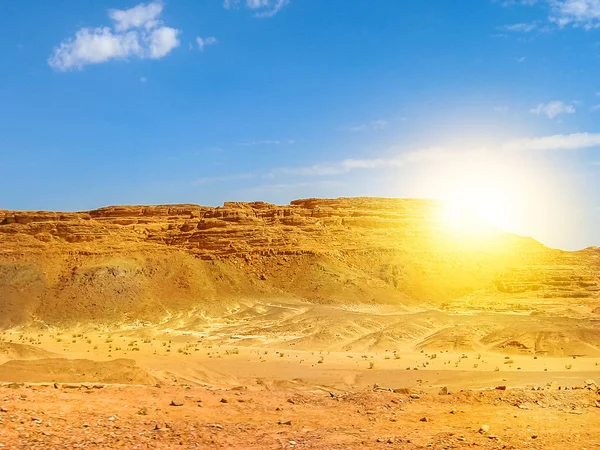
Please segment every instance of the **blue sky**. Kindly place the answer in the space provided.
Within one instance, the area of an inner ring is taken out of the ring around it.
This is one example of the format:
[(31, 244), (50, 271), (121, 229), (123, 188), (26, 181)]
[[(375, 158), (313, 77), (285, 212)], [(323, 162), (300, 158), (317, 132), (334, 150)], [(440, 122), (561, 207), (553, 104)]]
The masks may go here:
[(351, 196), (448, 197), (458, 184), (466, 191), (499, 192), (516, 205), (510, 231), (531, 235), (549, 245), (571, 249), (600, 244), (600, 0), (478, 0), (442, 1), (403, 0), (170, 0), (141, 3), (127, 0), (42, 2), (31, 0), (3, 0), (0, 6), (0, 45), (3, 61), (0, 79), (0, 208), (9, 209), (85, 210), (111, 204), (193, 203), (215, 205), (231, 200), (285, 203), (295, 198)]

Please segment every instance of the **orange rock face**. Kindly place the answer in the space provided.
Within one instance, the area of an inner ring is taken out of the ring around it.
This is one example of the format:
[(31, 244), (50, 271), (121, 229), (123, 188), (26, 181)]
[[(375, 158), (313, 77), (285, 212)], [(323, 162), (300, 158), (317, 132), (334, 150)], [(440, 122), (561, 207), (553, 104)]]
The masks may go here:
[(360, 198), (295, 200), (285, 207), (261, 202), (229, 202), (218, 208), (194, 205), (116, 206), (76, 213), (8, 211), (0, 209), (0, 312), (4, 326), (38, 319), (43, 322), (128, 320), (135, 318), (154, 319), (174, 311), (217, 311), (247, 298), (268, 297), (302, 299), (313, 302), (351, 303), (446, 304), (482, 292), (509, 296), (519, 292), (539, 298), (598, 298), (598, 249), (572, 253), (551, 250), (529, 238), (491, 232), (481, 236), (455, 236), (448, 232), (440, 219), (440, 203), (428, 200)]
[[(336, 249), (365, 248), (376, 246), (390, 247), (401, 243), (389, 241), (391, 230), (406, 235), (418, 235), (431, 231), (438, 210), (436, 202), (417, 200), (356, 198), (331, 200), (311, 199), (293, 201), (289, 206), (279, 206), (262, 202), (245, 203), (229, 202), (218, 208), (188, 205), (138, 206), (112, 206), (91, 211), (72, 213), (0, 211), (0, 236), (6, 239), (9, 235), (30, 247), (36, 247), (37, 242), (46, 243), (64, 242), (69, 243), (95, 242), (97, 247), (105, 244), (113, 246), (150, 243), (178, 247), (199, 255), (210, 257), (243, 253), (329, 251)], [(31, 236), (35, 241), (26, 239)]]

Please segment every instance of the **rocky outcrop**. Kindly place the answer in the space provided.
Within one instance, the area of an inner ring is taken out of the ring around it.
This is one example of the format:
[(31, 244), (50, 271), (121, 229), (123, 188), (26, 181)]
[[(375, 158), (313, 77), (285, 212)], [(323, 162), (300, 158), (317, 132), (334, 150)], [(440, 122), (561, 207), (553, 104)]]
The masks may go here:
[[(293, 201), (289, 206), (279, 206), (262, 202), (243, 203), (227, 202), (221, 207), (212, 208), (194, 205), (132, 206), (117, 206), (75, 213), (0, 211), (0, 239), (8, 239), (10, 235), (27, 246), (44, 248), (43, 243), (61, 242), (72, 243), (94, 242), (99, 245), (106, 244), (113, 246), (149, 243), (177, 247), (207, 257), (247, 253), (280, 252), (315, 252), (377, 247), (388, 248), (406, 245), (406, 239), (393, 241), (392, 237), (412, 238), (426, 235), (434, 229), (438, 209), (436, 202), (418, 200), (354, 198), (330, 200), (312, 199)], [(28, 236), (36, 239), (27, 241)]]
[(0, 326), (32, 320), (57, 321), (130, 319), (134, 317), (153, 318), (174, 311), (221, 309), (248, 297), (298, 298), (313, 302), (352, 303), (391, 303), (409, 305), (449, 305), (460, 299), (533, 297), (541, 299), (597, 299), (600, 294), (600, 258), (596, 248), (572, 253), (549, 249), (532, 239), (491, 231), (479, 236), (462, 236), (449, 233), (441, 217), (440, 203), (431, 200), (360, 198), (295, 200), (285, 207), (262, 202), (226, 202), (221, 208), (188, 204), (148, 206), (113, 206), (90, 211), (66, 213), (0, 210)]

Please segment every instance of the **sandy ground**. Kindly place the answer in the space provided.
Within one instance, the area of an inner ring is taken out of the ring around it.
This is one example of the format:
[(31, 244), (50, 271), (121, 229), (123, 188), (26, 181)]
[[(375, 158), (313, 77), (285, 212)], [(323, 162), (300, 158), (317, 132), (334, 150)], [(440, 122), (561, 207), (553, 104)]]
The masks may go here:
[(256, 384), (247, 388), (229, 389), (167, 386), (151, 387), (129, 386), (91, 386), (78, 388), (74, 385), (16, 386), (0, 388), (0, 444), (5, 448), (39, 449), (54, 448), (119, 448), (144, 449), (191, 448), (300, 449), (401, 448), (405, 449), (432, 448), (444, 449), (469, 447), (503, 449), (590, 449), (600, 447), (600, 396), (595, 389), (563, 390), (506, 390), (466, 391), (448, 395), (360, 391), (351, 393), (298, 389)]
[(174, 317), (157, 324), (141, 323), (61, 329), (44, 327), (9, 329), (0, 334), (0, 448), (328, 448), (460, 448), (477, 446), (484, 448), (600, 448), (600, 365), (595, 320), (561, 315), (542, 317), (520, 313), (508, 314), (477, 313), (451, 315), (437, 311), (411, 312), (368, 308), (361, 311), (287, 304), (283, 305), (253, 305), (221, 318)]

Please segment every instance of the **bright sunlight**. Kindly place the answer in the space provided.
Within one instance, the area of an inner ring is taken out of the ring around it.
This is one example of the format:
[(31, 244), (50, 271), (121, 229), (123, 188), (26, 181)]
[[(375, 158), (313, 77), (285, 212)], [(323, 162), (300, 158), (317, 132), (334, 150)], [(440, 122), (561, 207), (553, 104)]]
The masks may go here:
[(517, 159), (511, 160), (499, 158), (484, 152), (475, 157), (471, 154), (456, 158), (452, 161), (444, 161), (421, 175), (420, 184), (426, 188), (432, 198), (437, 198), (445, 202), (441, 216), (441, 225), (449, 231), (462, 234), (485, 234), (497, 231), (509, 232), (525, 235), (533, 235), (538, 230), (549, 226), (545, 211), (551, 191), (551, 177), (547, 174), (531, 171)]

